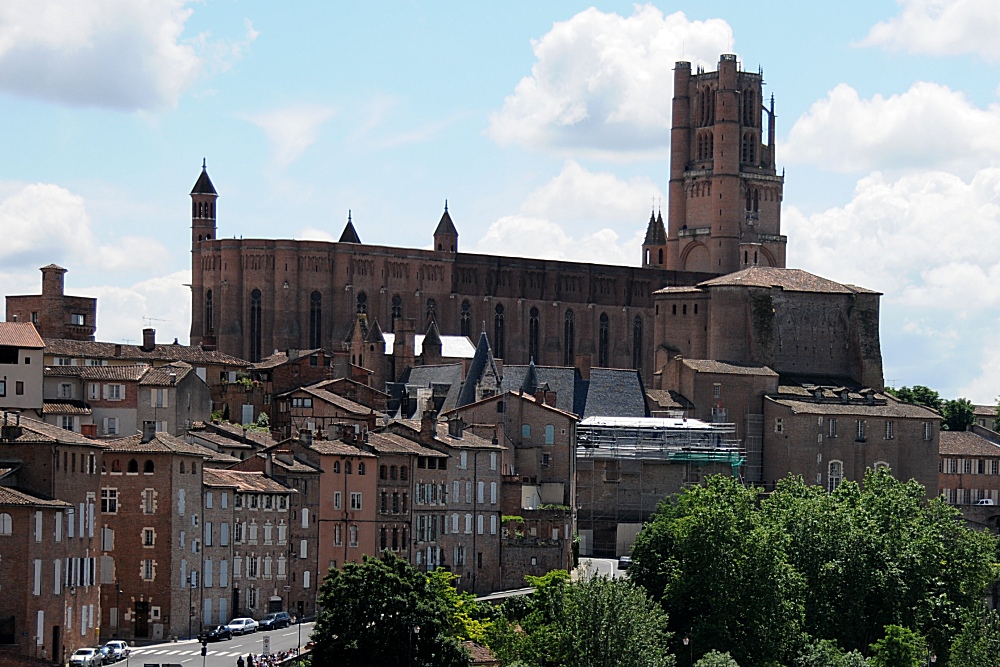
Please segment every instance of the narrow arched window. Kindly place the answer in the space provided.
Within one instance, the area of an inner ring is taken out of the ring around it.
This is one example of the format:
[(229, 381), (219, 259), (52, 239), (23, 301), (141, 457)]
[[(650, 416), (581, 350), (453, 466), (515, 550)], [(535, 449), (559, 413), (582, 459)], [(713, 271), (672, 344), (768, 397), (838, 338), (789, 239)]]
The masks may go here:
[(402, 318), (402, 298), (397, 294), (392, 296), (391, 306), (390, 331), (394, 331), (395, 320)]
[(742, 139), (742, 162), (746, 163), (750, 161), (749, 156), (749, 145), (750, 141), (749, 134), (745, 133)]
[(249, 313), (249, 351), (248, 360), (252, 362), (259, 362), (261, 358), (262, 335), (261, 316), (262, 307), (261, 306), (262, 295), (261, 290), (254, 288), (251, 293)]
[(575, 334), (575, 330), (574, 315), (572, 309), (567, 309), (564, 321), (564, 366), (575, 366), (575, 350), (574, 346)]
[(155, 469), (153, 460), (145, 460), (143, 472), (146, 473), (154, 473)]
[(663, 249), (662, 248), (658, 250), (658, 265), (662, 265), (664, 261)]
[(432, 321), (436, 321), (436, 303), (435, 299), (431, 298), (426, 301), (426, 319), (428, 324)]
[(843, 482), (843, 462), (834, 460), (830, 462), (828, 468), (828, 491), (832, 492)]
[(606, 313), (601, 313), (599, 320), (598, 365), (605, 368), (609, 366), (608, 360), (609, 346), (609, 319)]
[(753, 191), (752, 204), (754, 213), (759, 211), (759, 191), (755, 188)]
[(359, 462), (358, 465), (358, 475), (365, 475), (365, 466), (364, 462)]
[(310, 348), (318, 348), (322, 347), (322, 294), (318, 291), (313, 291), (310, 298), (309, 344)]
[(206, 291), (205, 300), (205, 318), (204, 327), (206, 332), (212, 332), (214, 329), (214, 312), (213, 293), (211, 289)]
[(633, 325), (633, 337), (632, 364), (634, 369), (641, 370), (642, 366), (643, 334), (643, 322), (641, 316), (636, 316)]
[(358, 314), (367, 314), (367, 297), (366, 293), (362, 291), (357, 295), (356, 308)]
[(505, 333), (504, 314), (504, 306), (498, 303), (495, 308), (494, 337), (494, 354), (497, 358), (504, 359), (505, 342), (504, 337)]
[(118, 473), (122, 472), (122, 467), (120, 459), (113, 459), (111, 467), (111, 471)]
[(461, 335), (468, 337), (471, 336), (471, 306), (469, 300), (463, 300), (461, 307)]
[(0, 513), (0, 535), (12, 535), (12, 516), (7, 513)]
[(127, 468), (127, 472), (132, 473), (139, 473), (138, 463), (136, 459), (131, 459), (128, 464)]
[(350, 461), (346, 461), (344, 464), (344, 470), (345, 474), (351, 474), (352, 472), (352, 467)]
[(539, 312), (536, 307), (532, 307), (529, 312), (529, 339), (528, 343), (529, 353), (529, 360), (532, 359), (538, 361), (539, 357), (538, 352), (539, 344)]

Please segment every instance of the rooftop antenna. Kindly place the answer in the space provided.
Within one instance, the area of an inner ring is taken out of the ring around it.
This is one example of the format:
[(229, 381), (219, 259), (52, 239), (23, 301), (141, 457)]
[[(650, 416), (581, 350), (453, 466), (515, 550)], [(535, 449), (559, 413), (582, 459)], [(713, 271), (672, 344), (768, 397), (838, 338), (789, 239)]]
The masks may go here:
[(168, 322), (169, 320), (157, 318), (148, 317), (147, 315), (142, 317), (144, 323), (147, 327), (152, 325), (153, 322)]

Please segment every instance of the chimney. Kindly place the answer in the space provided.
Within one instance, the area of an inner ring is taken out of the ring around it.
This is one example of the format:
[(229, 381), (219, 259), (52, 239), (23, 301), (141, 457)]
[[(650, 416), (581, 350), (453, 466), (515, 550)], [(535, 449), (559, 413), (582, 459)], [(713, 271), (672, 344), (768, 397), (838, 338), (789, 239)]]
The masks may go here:
[(354, 444), (356, 434), (353, 428), (344, 428), (341, 437), (342, 441), (348, 444)]
[(421, 417), (420, 442), (431, 442), (436, 435), (437, 416), (433, 408), (433, 402), (428, 400)]
[(175, 385), (176, 383), (177, 375), (174, 371), (168, 374), (169, 380), (169, 384), (171, 385)]
[(121, 344), (115, 344), (114, 351), (114, 356), (116, 357), (120, 357), (122, 352), (122, 348)]
[(307, 447), (311, 447), (313, 443), (313, 432), (309, 429), (299, 429), (298, 433), (300, 442)]
[(95, 438), (97, 435), (97, 424), (81, 424), (80, 427), (81, 434), (85, 437), (91, 438)]
[(294, 465), (294, 458), (293, 454), (291, 450), (279, 450), (275, 452), (277, 459), (283, 463), (289, 465)]
[(465, 424), (461, 417), (456, 414), (452, 414), (448, 419), (448, 431), (450, 436), (456, 438), (461, 438), (463, 435)]
[(155, 345), (155, 329), (149, 328), (144, 328), (142, 332), (143, 336), (143, 343), (141, 349), (145, 351), (150, 351), (154, 349)]
[(265, 460), (265, 468), (264, 472), (266, 477), (273, 477), (273, 456), (271, 452), (267, 452)]
[(22, 435), (22, 428), (20, 425), (20, 412), (5, 412), (3, 414), (2, 428), (0, 428), (0, 440), (7, 442), (14, 441)]
[(153, 440), (156, 435), (156, 423), (153, 421), (144, 421), (141, 440), (141, 443), (147, 443)]
[(589, 380), (592, 362), (592, 355), (588, 354), (578, 354), (575, 358), (576, 367), (579, 371), (583, 380)]

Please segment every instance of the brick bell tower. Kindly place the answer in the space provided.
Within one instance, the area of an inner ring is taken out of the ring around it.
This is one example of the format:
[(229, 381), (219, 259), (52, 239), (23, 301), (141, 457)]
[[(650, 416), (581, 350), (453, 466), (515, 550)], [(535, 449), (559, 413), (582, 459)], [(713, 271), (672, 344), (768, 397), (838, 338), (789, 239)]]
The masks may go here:
[(204, 258), (208, 253), (208, 243), (216, 238), (216, 204), (218, 194), (207, 172), (206, 162), (203, 158), (202, 170), (190, 194), (192, 202), (192, 319), (190, 335), (190, 345), (200, 345), (207, 349), (215, 349), (216, 343), (215, 335), (217, 318), (215, 303), (216, 298), (211, 289), (206, 289), (204, 283)]
[[(763, 73), (741, 72), (735, 54), (722, 54), (717, 72), (692, 71), (690, 62), (677, 62), (674, 69), (668, 221), (666, 236), (664, 269), (728, 274), (751, 266), (785, 267), (787, 239), (779, 233), (784, 176), (776, 174), (774, 97), (768, 108), (763, 106)], [(657, 253), (643, 251), (643, 265), (656, 266)], [(764, 143), (764, 115), (767, 119), (767, 143)]]

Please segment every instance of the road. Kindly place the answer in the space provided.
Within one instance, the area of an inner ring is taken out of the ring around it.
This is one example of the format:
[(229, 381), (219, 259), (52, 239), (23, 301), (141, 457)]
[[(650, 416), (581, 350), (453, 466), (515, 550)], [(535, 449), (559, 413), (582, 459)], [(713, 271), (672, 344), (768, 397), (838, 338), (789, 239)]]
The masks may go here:
[[(293, 625), (287, 628), (268, 632), (259, 632), (242, 636), (237, 636), (230, 640), (209, 643), (207, 654), (204, 661), (204, 667), (235, 667), (238, 656), (243, 655), (244, 660), (249, 653), (256, 655), (263, 653), (263, 636), (269, 636), (271, 653), (276, 653), (296, 647), (299, 635), (299, 626)], [(201, 645), (197, 640), (183, 640), (134, 648), (127, 663), (116, 663), (130, 667), (133, 661), (140, 667), (150, 664), (180, 664), (186, 667), (198, 667), (202, 666)], [(302, 623), (301, 628), (301, 645), (308, 641), (313, 627), (313, 623)]]
[(577, 571), (578, 576), (585, 576), (586, 573), (591, 572), (613, 578), (622, 578), (627, 576), (627, 571), (617, 569), (618, 559), (580, 557), (579, 567)]

